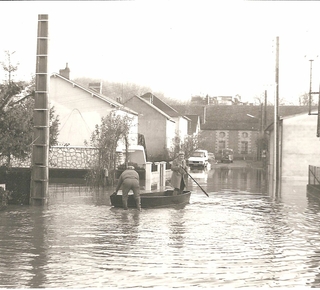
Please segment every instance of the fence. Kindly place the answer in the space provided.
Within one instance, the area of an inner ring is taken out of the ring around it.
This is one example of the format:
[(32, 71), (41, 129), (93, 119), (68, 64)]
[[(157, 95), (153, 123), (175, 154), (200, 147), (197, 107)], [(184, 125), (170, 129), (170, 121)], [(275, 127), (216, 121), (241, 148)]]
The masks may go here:
[(308, 183), (308, 184), (315, 185), (320, 185), (320, 167), (309, 165)]
[[(54, 146), (50, 148), (49, 155), (49, 168), (60, 169), (83, 169), (87, 170), (91, 168), (90, 165), (98, 149), (92, 147), (76, 146)], [(164, 161), (159, 162), (147, 162), (145, 166), (146, 174), (145, 172), (146, 188), (148, 190), (150, 190), (152, 185), (156, 184), (161, 187), (166, 185), (165, 183), (170, 177), (171, 170), (166, 168), (171, 166)], [(11, 159), (11, 166), (18, 168), (30, 168), (31, 164), (30, 158), (23, 161), (16, 159)], [(0, 167), (3, 162), (5, 160), (0, 160)]]

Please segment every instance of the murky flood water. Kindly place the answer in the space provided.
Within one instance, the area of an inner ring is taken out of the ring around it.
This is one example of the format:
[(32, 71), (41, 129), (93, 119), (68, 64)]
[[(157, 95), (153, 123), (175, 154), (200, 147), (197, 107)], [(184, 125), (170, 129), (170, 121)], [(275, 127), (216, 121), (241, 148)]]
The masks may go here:
[(205, 288), (224, 287), (320, 287), (320, 202), (306, 195), (306, 184), (283, 183), (281, 196), (275, 197), (268, 193), (267, 184), (260, 171), (246, 168), (215, 168), (205, 172), (189, 172), (210, 196), (208, 198), (195, 183), (189, 180), (189, 187), (192, 191), (190, 204), (179, 208), (144, 209), (141, 213), (133, 209), (127, 211), (111, 208), (109, 200), (110, 191), (93, 192), (81, 185), (65, 186), (57, 184), (50, 184), (50, 196), (48, 206), (42, 207), (20, 206), (10, 206), (7, 210), (0, 212), (0, 287), (12, 288), (99, 287), (151, 287), (201, 287)]

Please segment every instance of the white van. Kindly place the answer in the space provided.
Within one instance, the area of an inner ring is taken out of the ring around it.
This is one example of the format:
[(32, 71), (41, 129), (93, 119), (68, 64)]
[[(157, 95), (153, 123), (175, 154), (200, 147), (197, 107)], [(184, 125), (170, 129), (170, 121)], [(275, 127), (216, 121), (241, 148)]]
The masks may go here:
[[(146, 162), (146, 156), (144, 148), (142, 145), (130, 145), (128, 148), (128, 160), (127, 158), (128, 163), (132, 163), (141, 168), (145, 168)], [(116, 152), (119, 154), (119, 162), (120, 164), (124, 164), (125, 162), (125, 156), (126, 152), (125, 148), (117, 148)]]
[(190, 168), (195, 167), (206, 168), (208, 164), (208, 151), (206, 150), (195, 150), (188, 159), (188, 165)]

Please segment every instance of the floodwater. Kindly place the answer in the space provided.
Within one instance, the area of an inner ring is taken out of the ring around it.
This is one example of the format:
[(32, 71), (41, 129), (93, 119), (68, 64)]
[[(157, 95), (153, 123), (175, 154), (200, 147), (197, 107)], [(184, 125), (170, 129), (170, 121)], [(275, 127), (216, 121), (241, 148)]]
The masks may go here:
[(205, 195), (197, 184), (189, 178), (189, 188), (192, 192), (190, 203), (182, 207), (154, 209), (145, 209), (139, 212), (135, 209), (124, 210), (111, 208), (109, 199), (112, 189), (93, 192), (82, 185), (50, 184), (48, 205), (43, 207), (21, 206), (10, 206), (0, 213), (0, 287), (9, 288), (143, 288), (160, 288), (271, 287), (320, 287), (320, 202), (306, 194), (306, 184), (297, 184), (290, 182), (282, 184), (282, 192), (277, 196), (268, 193), (268, 183), (260, 170), (245, 168), (230, 168), (227, 166), (206, 171), (191, 171), (190, 174), (209, 195)]

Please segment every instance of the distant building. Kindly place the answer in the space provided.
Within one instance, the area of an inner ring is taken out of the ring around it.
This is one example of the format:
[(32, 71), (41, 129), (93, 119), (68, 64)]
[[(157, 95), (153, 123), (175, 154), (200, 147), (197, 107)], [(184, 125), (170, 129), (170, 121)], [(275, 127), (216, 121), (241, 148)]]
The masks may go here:
[[(229, 148), (234, 150), (234, 158), (239, 159), (243, 158), (250, 159), (260, 159), (257, 143), (261, 130), (273, 123), (274, 110), (274, 106), (267, 106), (267, 108), (259, 106), (234, 106), (224, 105), (214, 106), (206, 105), (208, 106), (195, 105), (191, 106), (181, 105), (174, 105), (175, 109), (181, 113), (187, 115), (195, 114), (199, 116), (201, 121), (201, 149), (205, 149), (219, 155), (222, 149)], [(308, 106), (279, 106), (279, 112), (280, 116), (288, 116), (308, 112)]]
[(138, 133), (143, 135), (145, 139), (145, 143), (147, 150), (147, 160), (152, 160), (156, 159), (160, 156), (165, 156), (168, 151), (172, 151), (174, 146), (173, 140), (174, 142), (176, 124), (173, 118), (161, 110), (156, 106), (149, 101), (144, 98), (136, 96), (133, 96), (125, 102), (125, 105), (135, 111), (139, 113), (139, 129)]
[(197, 96), (193, 96), (191, 99), (191, 103), (194, 104), (201, 105), (240, 105), (244, 104), (241, 102), (241, 96), (238, 95), (234, 96), (215, 96), (211, 97), (208, 95), (204, 96), (206, 97)]
[(181, 114), (176, 110), (151, 93), (147, 93), (141, 96), (141, 97), (149, 102), (171, 117), (172, 117), (176, 124), (175, 129), (175, 136), (181, 138), (179, 139), (183, 141), (188, 134), (188, 123), (190, 120), (185, 116)]

